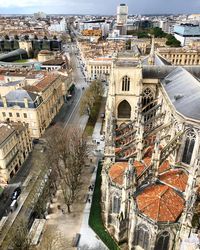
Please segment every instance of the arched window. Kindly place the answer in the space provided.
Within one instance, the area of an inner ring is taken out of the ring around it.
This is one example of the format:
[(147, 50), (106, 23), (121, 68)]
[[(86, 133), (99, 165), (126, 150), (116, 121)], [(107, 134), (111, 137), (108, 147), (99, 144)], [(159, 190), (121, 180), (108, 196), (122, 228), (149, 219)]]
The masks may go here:
[(120, 212), (121, 200), (118, 196), (114, 196), (113, 199), (113, 203), (112, 212), (115, 213), (119, 213)]
[(195, 143), (196, 136), (194, 131), (193, 130), (189, 130), (186, 135), (186, 138), (185, 145), (182, 158), (182, 162), (187, 163), (185, 164), (190, 164), (192, 156)]
[(130, 89), (130, 78), (128, 76), (124, 76), (122, 79), (122, 91), (129, 91)]
[(159, 235), (155, 246), (155, 250), (168, 250), (169, 248), (169, 242), (170, 236), (169, 232), (165, 231), (163, 232), (161, 232), (163, 233)]
[(151, 109), (154, 105), (155, 104), (151, 103), (153, 101), (154, 97), (154, 95), (151, 89), (150, 88), (146, 88), (146, 90), (145, 88), (142, 94), (142, 108), (144, 108), (143, 112), (146, 112)]
[(118, 107), (118, 118), (130, 118), (131, 114), (131, 107), (129, 103), (125, 100), (121, 102)]
[(145, 225), (142, 225), (138, 226), (138, 227), (136, 231), (136, 245), (140, 246), (141, 247), (145, 250), (148, 249), (149, 243), (149, 234), (148, 229)]

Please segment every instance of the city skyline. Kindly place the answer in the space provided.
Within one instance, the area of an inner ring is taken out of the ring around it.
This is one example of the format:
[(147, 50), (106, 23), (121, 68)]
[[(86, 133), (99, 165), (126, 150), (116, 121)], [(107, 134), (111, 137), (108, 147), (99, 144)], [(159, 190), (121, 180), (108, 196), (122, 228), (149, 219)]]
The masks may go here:
[(139, 0), (131, 1), (133, 0), (121, 1), (111, 0), (106, 2), (106, 5), (99, 1), (95, 0), (91, 1), (91, 0), (86, 1), (82, 0), (73, 1), (57, 0), (58, 1), (50, 0), (43, 0), (42, 2), (38, 0), (24, 0), (16, 1), (8, 0), (0, 3), (0, 14), (31, 14), (35, 12), (42, 11), (48, 14), (95, 14), (116, 15), (116, 7), (121, 3), (126, 3), (129, 8), (129, 14), (164, 14), (171, 13), (169, 14), (188, 13), (200, 13), (200, 2), (197, 0), (190, 0), (192, 1), (182, 0), (180, 4), (180, 0), (171, 0), (167, 1), (161, 0), (152, 0), (150, 4), (148, 0)]

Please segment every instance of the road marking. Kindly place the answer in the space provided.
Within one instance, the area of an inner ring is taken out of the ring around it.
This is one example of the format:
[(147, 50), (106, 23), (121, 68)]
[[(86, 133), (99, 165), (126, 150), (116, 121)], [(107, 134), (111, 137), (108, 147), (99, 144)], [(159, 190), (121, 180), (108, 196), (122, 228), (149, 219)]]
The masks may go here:
[(78, 105), (81, 99), (82, 95), (82, 91), (81, 89), (81, 94), (75, 106), (74, 107), (74, 108), (71, 113), (67, 121), (66, 122), (64, 127), (63, 130), (65, 129), (69, 122), (69, 121), (74, 113), (76, 108), (77, 108)]

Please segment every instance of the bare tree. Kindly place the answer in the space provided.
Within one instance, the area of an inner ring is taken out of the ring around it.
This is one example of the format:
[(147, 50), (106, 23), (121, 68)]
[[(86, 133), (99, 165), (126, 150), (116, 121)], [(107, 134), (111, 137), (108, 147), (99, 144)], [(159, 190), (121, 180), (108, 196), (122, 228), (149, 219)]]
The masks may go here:
[(28, 236), (28, 226), (26, 221), (25, 220), (21, 220), (17, 227), (14, 230), (10, 236), (10, 242), (12, 242), (12, 249), (15, 250), (27, 250), (31, 249), (31, 245), (30, 247), (31, 242), (30, 238)]
[(51, 163), (52, 171), (55, 171), (57, 173), (65, 204), (67, 205), (68, 211), (70, 214), (71, 210), (71, 206), (77, 198), (81, 185), (81, 176), (82, 172), (88, 153), (88, 148), (86, 139), (83, 134), (82, 130), (78, 128), (70, 128), (67, 130), (63, 130), (61, 127), (55, 126), (49, 131), (47, 138), (48, 152), (48, 158)]
[(43, 235), (40, 245), (35, 248), (38, 250), (51, 250), (60, 249), (58, 250), (65, 249), (64, 244), (61, 233), (57, 231), (55, 233), (55, 230), (51, 228), (47, 228), (44, 232)]

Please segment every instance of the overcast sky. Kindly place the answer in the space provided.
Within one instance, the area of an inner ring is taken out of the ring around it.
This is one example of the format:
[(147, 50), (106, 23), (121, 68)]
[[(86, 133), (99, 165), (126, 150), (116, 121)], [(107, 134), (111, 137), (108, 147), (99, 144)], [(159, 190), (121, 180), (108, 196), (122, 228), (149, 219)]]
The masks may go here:
[(31, 14), (35, 12), (42, 11), (48, 14), (112, 14), (116, 14), (116, 8), (119, 3), (126, 3), (129, 7), (129, 14), (145, 14), (176, 13), (200, 13), (200, 0), (128, 0), (124, 1), (112, 0), (0, 0), (0, 14), (20, 14), (22, 13), (27, 14)]

